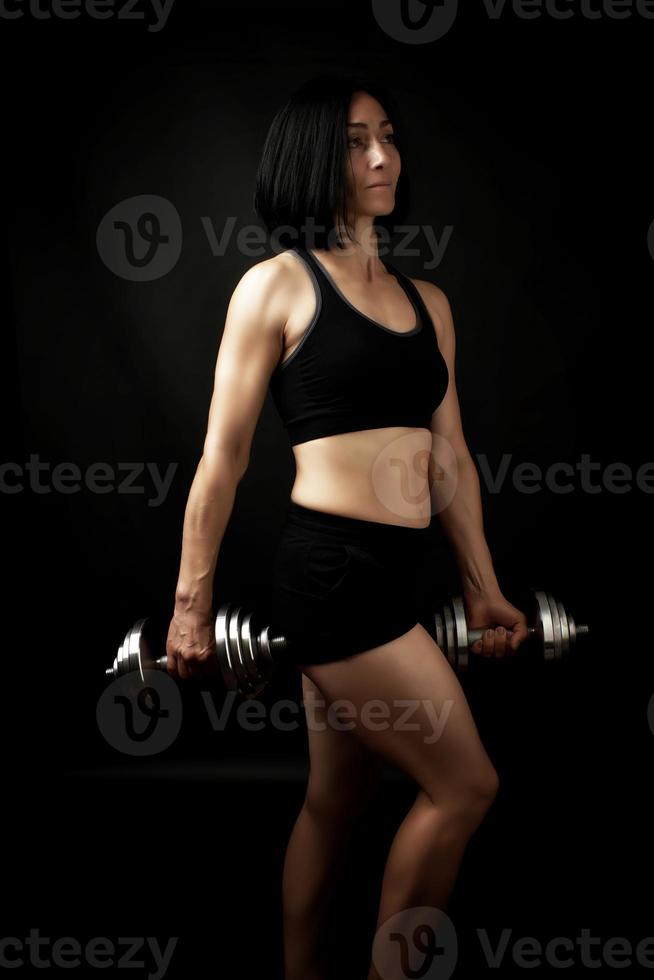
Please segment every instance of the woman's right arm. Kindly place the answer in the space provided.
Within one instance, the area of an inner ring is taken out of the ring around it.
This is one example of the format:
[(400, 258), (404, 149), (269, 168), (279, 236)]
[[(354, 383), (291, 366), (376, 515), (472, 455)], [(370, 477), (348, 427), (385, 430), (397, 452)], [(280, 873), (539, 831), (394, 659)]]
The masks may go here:
[(181, 559), (173, 615), (167, 639), (167, 670), (185, 680), (189, 676), (212, 676), (216, 674), (214, 623), (212, 611), (213, 579), (221, 542), (232, 510), (237, 488), (248, 467), (252, 439), (265, 398), (270, 377), (282, 353), (284, 332), (289, 306), (289, 271), (285, 262), (274, 258), (259, 262), (244, 274), (232, 294), (217, 357), (212, 398), (203, 450), (190, 490), (184, 516)]

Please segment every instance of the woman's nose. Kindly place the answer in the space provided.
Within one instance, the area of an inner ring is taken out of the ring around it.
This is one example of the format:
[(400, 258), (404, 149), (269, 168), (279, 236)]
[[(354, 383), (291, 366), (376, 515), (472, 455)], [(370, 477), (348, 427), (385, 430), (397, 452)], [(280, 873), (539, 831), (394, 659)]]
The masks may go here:
[(371, 154), (371, 159), (373, 164), (376, 164), (380, 162), (386, 162), (390, 158), (387, 149), (380, 144), (372, 147)]

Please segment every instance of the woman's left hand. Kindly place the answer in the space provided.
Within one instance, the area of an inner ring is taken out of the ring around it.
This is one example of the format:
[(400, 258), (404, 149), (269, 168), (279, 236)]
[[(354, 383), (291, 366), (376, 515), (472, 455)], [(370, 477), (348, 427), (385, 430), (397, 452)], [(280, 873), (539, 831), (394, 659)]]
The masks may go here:
[(476, 629), (484, 629), (484, 636), (471, 645), (471, 650), (483, 656), (500, 658), (513, 655), (521, 644), (528, 636), (526, 615), (514, 606), (500, 593), (494, 596), (478, 596), (472, 597), (464, 596), (467, 626), (469, 630)]

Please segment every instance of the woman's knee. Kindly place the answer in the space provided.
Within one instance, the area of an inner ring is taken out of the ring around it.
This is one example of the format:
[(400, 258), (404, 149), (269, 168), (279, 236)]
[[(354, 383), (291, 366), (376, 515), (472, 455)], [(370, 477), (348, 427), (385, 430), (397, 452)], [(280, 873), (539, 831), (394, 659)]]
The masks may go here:
[(474, 793), (477, 805), (483, 813), (492, 805), (499, 791), (499, 777), (497, 771), (491, 766), (476, 783)]
[(475, 773), (463, 783), (452, 787), (448, 790), (444, 790), (432, 799), (436, 805), (458, 819), (468, 819), (475, 822), (482, 818), (494, 802), (499, 789), (499, 777), (494, 767), (491, 766)]

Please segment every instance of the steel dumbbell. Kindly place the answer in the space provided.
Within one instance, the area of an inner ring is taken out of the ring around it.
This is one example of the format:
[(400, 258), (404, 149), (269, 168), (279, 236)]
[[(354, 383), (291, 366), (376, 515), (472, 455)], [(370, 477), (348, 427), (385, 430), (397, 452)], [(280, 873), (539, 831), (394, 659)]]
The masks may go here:
[[(287, 643), (284, 635), (272, 635), (270, 626), (259, 627), (252, 611), (246, 612), (242, 607), (228, 603), (220, 607), (215, 622), (216, 655), (224, 684), (230, 690), (236, 691), (247, 698), (255, 697), (269, 682), (274, 666), (274, 653), (286, 649)], [(127, 632), (111, 667), (106, 669), (105, 676), (113, 679), (138, 670), (142, 682), (146, 670), (167, 670), (167, 655), (160, 652), (164, 645), (162, 636), (151, 618), (147, 617), (138, 620)]]
[[(551, 593), (534, 589), (534, 625), (528, 627), (529, 637), (525, 645), (534, 648), (533, 639), (538, 641), (538, 653), (546, 663), (561, 661), (575, 650), (578, 637), (589, 633), (588, 624), (576, 624), (574, 619)], [(434, 615), (436, 641), (457, 673), (465, 673), (470, 667), (471, 646), (483, 636), (484, 629), (467, 629), (464, 602), (460, 596), (453, 596)], [(473, 652), (473, 658), (480, 655)]]

